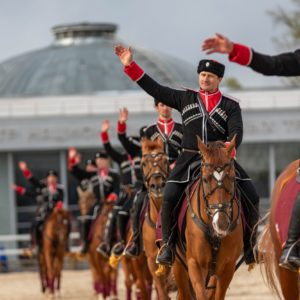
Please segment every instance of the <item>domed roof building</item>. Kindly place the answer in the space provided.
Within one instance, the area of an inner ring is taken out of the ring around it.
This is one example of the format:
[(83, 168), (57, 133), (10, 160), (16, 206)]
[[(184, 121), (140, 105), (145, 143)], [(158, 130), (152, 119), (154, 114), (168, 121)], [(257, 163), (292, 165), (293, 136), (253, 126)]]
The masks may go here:
[[(113, 50), (114, 46), (121, 41), (116, 36), (117, 26), (113, 24), (99, 23), (83, 23), (57, 26), (52, 29), (56, 39), (53, 44), (44, 48), (14, 57), (0, 64), (0, 97), (32, 97), (78, 95), (93, 95), (105, 91), (119, 91), (138, 90), (138, 87), (134, 84), (123, 74), (121, 65)], [(134, 47), (134, 55), (136, 59), (145, 69), (159, 81), (169, 85), (178, 86), (183, 85), (194, 86), (196, 82), (196, 70), (187, 63), (164, 54)]]

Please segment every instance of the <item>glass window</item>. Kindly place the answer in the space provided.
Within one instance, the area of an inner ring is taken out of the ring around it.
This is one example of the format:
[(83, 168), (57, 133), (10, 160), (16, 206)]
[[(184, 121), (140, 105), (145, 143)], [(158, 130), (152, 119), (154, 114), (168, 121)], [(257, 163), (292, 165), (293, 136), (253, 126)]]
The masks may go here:
[(260, 197), (269, 197), (269, 152), (267, 144), (253, 144), (244, 144), (239, 147), (237, 154), (237, 159), (239, 163), (244, 169), (248, 174), (252, 180), (257, 190)]
[(300, 143), (278, 143), (274, 145), (275, 149), (275, 153), (276, 171), (276, 176), (280, 176), (279, 175), (287, 166), (289, 164), (293, 161), (297, 159), (300, 159)]

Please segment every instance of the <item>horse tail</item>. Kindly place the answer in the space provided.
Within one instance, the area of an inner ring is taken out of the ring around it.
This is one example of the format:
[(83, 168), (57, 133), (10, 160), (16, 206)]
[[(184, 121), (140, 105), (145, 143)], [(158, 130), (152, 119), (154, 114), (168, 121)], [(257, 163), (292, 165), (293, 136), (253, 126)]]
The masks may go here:
[(258, 241), (256, 246), (258, 251), (257, 252), (257, 260), (260, 266), (261, 273), (265, 282), (273, 293), (280, 299), (282, 299), (280, 294), (279, 285), (279, 268), (275, 253), (275, 250), (271, 235), (269, 218), (270, 212), (263, 218), (262, 222), (267, 218), (267, 222), (259, 236)]

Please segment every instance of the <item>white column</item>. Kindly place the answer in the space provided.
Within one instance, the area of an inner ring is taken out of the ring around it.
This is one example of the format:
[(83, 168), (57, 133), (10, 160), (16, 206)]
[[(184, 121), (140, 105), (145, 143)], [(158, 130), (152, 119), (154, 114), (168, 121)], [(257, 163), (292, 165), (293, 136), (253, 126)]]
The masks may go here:
[(60, 182), (64, 187), (64, 204), (67, 209), (68, 206), (68, 189), (67, 182), (68, 184), (67, 177), (67, 162), (66, 151), (62, 150), (59, 152), (60, 162)]
[(272, 192), (273, 190), (276, 178), (276, 169), (275, 152), (275, 146), (274, 144), (270, 144), (269, 147), (269, 190), (270, 200), (271, 198)]
[(17, 226), (16, 205), (16, 201), (15, 192), (10, 188), (11, 186), (15, 181), (13, 154), (8, 152), (7, 157), (7, 161), (8, 179), (8, 183), (9, 187), (8, 191), (9, 211), (9, 222), (10, 234), (16, 234), (17, 232)]

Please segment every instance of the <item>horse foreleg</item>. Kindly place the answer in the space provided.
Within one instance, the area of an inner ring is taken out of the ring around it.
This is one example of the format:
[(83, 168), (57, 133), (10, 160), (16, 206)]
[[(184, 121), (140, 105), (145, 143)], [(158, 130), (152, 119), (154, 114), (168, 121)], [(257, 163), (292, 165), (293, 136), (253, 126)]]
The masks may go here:
[(92, 275), (93, 283), (93, 287), (96, 295), (98, 295), (102, 292), (100, 284), (100, 277), (98, 273), (98, 271), (93, 258), (91, 254), (89, 256), (89, 263)]
[[(49, 246), (49, 251), (45, 251), (45, 261), (47, 273), (47, 286), (51, 295), (54, 295), (54, 277), (53, 262), (53, 258), (50, 252), (50, 248)], [(46, 245), (45, 246), (46, 248)]]
[(211, 298), (217, 300), (221, 300), (225, 299), (225, 297), (227, 290), (234, 275), (235, 269), (235, 263), (231, 264), (226, 265), (222, 272), (222, 274), (218, 276), (217, 285), (215, 294), (215, 298)]
[(110, 269), (110, 289), (109, 287), (111, 297), (109, 298), (112, 299), (118, 299), (117, 282), (118, 272), (119, 271), (111, 268)]
[(187, 271), (184, 268), (180, 261), (176, 260), (173, 267), (173, 271), (175, 279), (178, 289), (178, 294), (177, 299), (180, 300), (192, 299), (192, 295), (191, 295), (189, 279)]
[(187, 262), (188, 266), (188, 271), (191, 282), (196, 295), (196, 299), (207, 300), (208, 300), (208, 298), (206, 292), (205, 283), (207, 271), (203, 267), (202, 269), (194, 258), (189, 258)]
[(155, 251), (155, 255), (147, 258), (148, 265), (154, 281), (155, 287), (157, 291), (158, 297), (159, 300), (168, 300), (170, 299), (168, 295), (166, 284), (167, 280), (166, 279), (166, 275), (158, 277), (155, 273), (157, 269), (158, 265), (156, 263), (156, 253)]
[[(143, 300), (150, 300), (151, 298), (152, 282), (152, 277), (149, 271), (145, 255), (142, 253), (139, 257), (131, 259), (131, 261), (133, 272), (135, 276), (136, 291), (136, 295), (138, 300), (142, 299)], [(151, 284), (149, 282), (150, 280)]]

